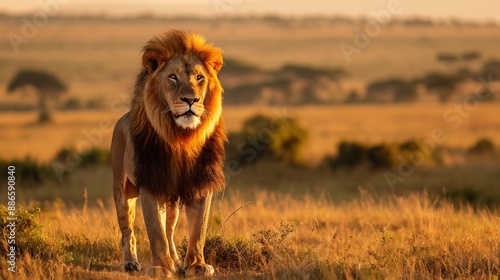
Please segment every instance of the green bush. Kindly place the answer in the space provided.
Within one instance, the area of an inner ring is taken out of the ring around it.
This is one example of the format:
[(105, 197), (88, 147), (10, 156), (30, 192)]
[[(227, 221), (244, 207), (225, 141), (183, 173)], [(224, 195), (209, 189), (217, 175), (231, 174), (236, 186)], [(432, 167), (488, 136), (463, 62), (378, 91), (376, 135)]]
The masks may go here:
[(93, 99), (89, 99), (87, 102), (86, 107), (89, 109), (101, 109), (105, 107), (104, 100), (99, 98), (95, 98)]
[(287, 163), (296, 164), (301, 162), (301, 154), (307, 139), (307, 134), (306, 130), (299, 126), (297, 121), (292, 118), (271, 118), (266, 116), (258, 115), (249, 119), (245, 122), (241, 131), (236, 133), (230, 133), (230, 143), (227, 148), (228, 160), (236, 160), (242, 164), (246, 164), (258, 161), (264, 159), (281, 161)]
[(391, 168), (397, 164), (397, 157), (398, 153), (397, 148), (387, 144), (380, 144), (372, 146), (354, 141), (343, 141), (338, 144), (338, 152), (336, 157), (327, 157), (326, 160), (329, 166), (334, 169), (340, 167), (347, 167), (351, 168), (364, 165), (369, 166), (374, 169), (387, 168)]
[[(0, 227), (6, 231), (9, 223), (12, 221), (7, 218), (15, 218), (15, 241), (16, 253), (22, 256), (25, 252), (33, 256), (35, 255), (40, 256), (44, 259), (50, 259), (58, 252), (57, 249), (48, 243), (43, 236), (42, 227), (39, 222), (39, 218), (40, 208), (35, 208), (31, 210), (26, 210), (20, 206), (15, 212), (15, 216), (11, 216), (6, 206), (0, 204)], [(2, 246), (0, 246), (1, 256), (4, 257), (8, 251), (7, 242), (8, 234), (4, 234), (0, 237)]]
[(473, 145), (468, 149), (469, 154), (473, 154), (483, 156), (494, 156), (496, 152), (496, 148), (494, 144), (490, 139), (486, 138), (481, 138), (483, 139), (480, 139)]
[(61, 109), (66, 110), (72, 110), (81, 109), (82, 107), (81, 101), (79, 99), (75, 98), (68, 98), (65, 103), (62, 105)]
[(408, 159), (413, 157), (414, 152), (417, 158), (424, 157), (424, 160), (429, 159), (429, 161), (439, 164), (442, 160), (442, 153), (440, 147), (434, 147), (433, 151), (423, 151), (421, 147), (416, 139), (411, 139), (398, 144), (388, 144), (386, 143), (371, 145), (354, 141), (341, 141), (337, 147), (337, 155), (333, 156), (326, 156), (324, 161), (330, 168), (335, 169), (342, 167), (354, 168), (360, 166), (367, 166), (373, 169), (388, 169), (395, 168), (400, 162), (400, 158)]
[(452, 202), (457, 206), (470, 205), (477, 207), (497, 207), (500, 202), (500, 195), (495, 193), (486, 192), (479, 187), (470, 185), (466, 185), (466, 186), (444, 192), (444, 198)]
[(94, 147), (90, 149), (80, 153), (75, 148), (72, 147), (68, 148), (64, 148), (59, 151), (56, 156), (54, 160), (64, 164), (69, 159), (71, 159), (71, 162), (78, 162), (78, 166), (82, 167), (94, 165), (99, 164), (106, 164), (110, 163), (110, 153), (109, 149), (105, 149), (99, 148)]
[(366, 156), (368, 161), (370, 165), (373, 169), (390, 168), (396, 166), (398, 162), (398, 156), (399, 152), (396, 147), (386, 144), (380, 144), (370, 147), (367, 151)]
[(353, 141), (343, 141), (338, 144), (337, 155), (336, 157), (329, 157), (328, 159), (329, 163), (332, 168), (336, 168), (340, 166), (350, 167), (354, 167), (362, 164), (366, 162), (366, 154), (368, 149), (366, 145), (359, 142)]
[(7, 170), (7, 166), (14, 166), (16, 179), (22, 182), (26, 185), (37, 185), (43, 183), (47, 179), (51, 179), (55, 177), (49, 165), (42, 164), (30, 157), (27, 157), (21, 160), (12, 160), (10, 161), (0, 160), (0, 170)]

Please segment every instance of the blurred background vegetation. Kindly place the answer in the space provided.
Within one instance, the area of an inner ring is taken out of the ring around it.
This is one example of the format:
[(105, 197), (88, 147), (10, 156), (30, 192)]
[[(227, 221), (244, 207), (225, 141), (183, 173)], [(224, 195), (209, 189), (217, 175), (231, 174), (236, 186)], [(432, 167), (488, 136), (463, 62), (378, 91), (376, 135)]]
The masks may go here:
[[(13, 56), (11, 43), (4, 38), (0, 47), (0, 66), (1, 166), (16, 165), (20, 181), (26, 186), (19, 194), (24, 200), (57, 199), (81, 203), (82, 188), (87, 188), (92, 199), (110, 195), (109, 143), (114, 121), (128, 109), (134, 77), (140, 66), (140, 48), (149, 37), (168, 27), (191, 29), (205, 34), (208, 40), (224, 50), (225, 64), (219, 76), (225, 90), (224, 105), (231, 143), (227, 147), (227, 173), (230, 177), (230, 189), (249, 191), (264, 189), (288, 193), (326, 195), (335, 200), (351, 199), (357, 195), (359, 188), (370, 189), (375, 195), (428, 191), (433, 195), (458, 202), (467, 201), (479, 206), (495, 207), (500, 200), (497, 184), (500, 175), (496, 169), (498, 161), (499, 120), (492, 115), (498, 106), (498, 80), (500, 76), (500, 61), (496, 53), (500, 32), (495, 22), (451, 21), (417, 18), (395, 18), (349, 64), (338, 47), (339, 43), (353, 41), (352, 25), (367, 25), (367, 20), (339, 16), (297, 17), (264, 16), (256, 17), (226, 17), (222, 20), (187, 16), (165, 17), (146, 15), (123, 17), (109, 17), (101, 15), (71, 16), (57, 15)], [(393, 189), (387, 181), (386, 172), (396, 173), (436, 127), (445, 127), (449, 141), (437, 145), (430, 154), (426, 154), (413, 173)], [(0, 28), (5, 32), (22, 28), (22, 16), (0, 14)], [(99, 176), (87, 176), (96, 171)]]

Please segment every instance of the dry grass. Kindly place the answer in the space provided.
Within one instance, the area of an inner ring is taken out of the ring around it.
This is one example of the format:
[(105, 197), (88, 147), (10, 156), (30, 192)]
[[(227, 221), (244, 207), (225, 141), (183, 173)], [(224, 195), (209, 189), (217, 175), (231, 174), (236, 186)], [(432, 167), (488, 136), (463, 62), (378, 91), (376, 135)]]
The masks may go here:
[[(306, 196), (300, 199), (294, 199), (287, 195), (278, 195), (267, 192), (258, 192), (251, 196), (243, 196), (234, 192), (214, 201), (209, 230), (209, 237), (206, 250), (208, 259), (218, 268), (215, 279), (328, 279), (380, 278), (403, 279), (434, 279), (439, 278), (458, 279), (496, 279), (500, 274), (500, 260), (499, 256), (500, 222), (498, 210), (473, 210), (467, 207), (458, 209), (443, 201), (432, 201), (425, 195), (413, 195), (406, 197), (391, 197), (378, 202), (361, 192), (359, 199), (344, 204), (333, 204), (327, 200)], [(41, 212), (40, 223), (44, 226), (43, 235), (47, 243), (62, 248), (59, 257), (47, 261), (38, 256), (23, 256), (19, 258), (18, 271), (15, 275), (2, 270), (4, 279), (140, 279), (145, 277), (140, 273), (130, 276), (116, 270), (120, 254), (119, 243), (120, 237), (114, 210), (103, 206), (102, 200), (81, 210), (59, 207), (54, 203)], [(136, 224), (139, 257), (144, 268), (149, 262), (148, 241), (140, 213)], [(180, 243), (186, 234), (185, 220), (181, 219), (176, 242)], [(250, 201), (246, 206), (234, 213), (245, 201)], [(247, 248), (235, 253), (231, 248)], [(232, 267), (235, 262), (241, 265)]]

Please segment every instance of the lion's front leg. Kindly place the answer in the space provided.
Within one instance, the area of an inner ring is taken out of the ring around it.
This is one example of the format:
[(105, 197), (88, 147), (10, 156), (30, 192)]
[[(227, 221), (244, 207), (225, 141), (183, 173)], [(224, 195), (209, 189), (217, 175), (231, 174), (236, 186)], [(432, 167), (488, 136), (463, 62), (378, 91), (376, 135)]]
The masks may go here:
[(188, 246), (184, 264), (184, 269), (186, 277), (213, 276), (214, 270), (212, 266), (205, 263), (203, 252), (204, 248), (209, 214), (212, 197), (212, 191), (207, 196), (199, 200), (192, 201), (186, 205), (186, 213), (188, 228)]
[(166, 206), (164, 202), (159, 202), (156, 197), (152, 195), (146, 190), (142, 189), (140, 195), (144, 218), (152, 255), (152, 265), (146, 269), (146, 274), (150, 276), (163, 278), (164, 277), (171, 278), (175, 270), (174, 262), (170, 256), (165, 232), (166, 210)]
[(174, 205), (167, 206), (166, 211), (166, 236), (168, 244), (170, 255), (173, 260), (177, 270), (181, 270), (182, 268), (181, 262), (178, 256), (177, 249), (174, 240), (175, 233), (180, 211), (180, 206), (178, 200)]

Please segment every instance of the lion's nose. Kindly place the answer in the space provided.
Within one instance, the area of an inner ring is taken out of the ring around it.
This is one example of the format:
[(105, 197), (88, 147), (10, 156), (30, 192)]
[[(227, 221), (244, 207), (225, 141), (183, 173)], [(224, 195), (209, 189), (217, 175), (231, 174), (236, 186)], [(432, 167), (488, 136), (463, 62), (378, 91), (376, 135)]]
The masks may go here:
[(199, 101), (199, 98), (191, 98), (181, 97), (181, 99), (180, 97), (181, 101), (183, 101), (189, 104), (190, 106), (194, 104), (194, 103)]

